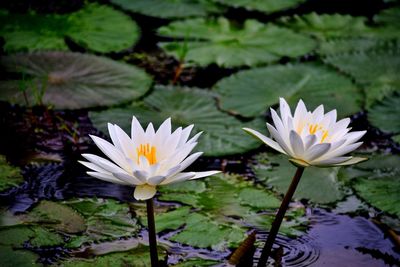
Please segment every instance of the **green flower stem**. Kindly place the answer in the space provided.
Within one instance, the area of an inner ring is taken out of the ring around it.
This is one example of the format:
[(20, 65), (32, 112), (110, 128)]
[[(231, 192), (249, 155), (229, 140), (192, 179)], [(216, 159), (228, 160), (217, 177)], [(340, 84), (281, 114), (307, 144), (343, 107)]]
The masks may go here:
[(151, 264), (152, 267), (159, 267), (158, 255), (157, 250), (157, 243), (155, 225), (154, 215), (153, 198), (146, 200), (147, 216), (148, 227), (149, 241), (150, 248)]
[(281, 224), (287, 209), (292, 198), (294, 194), (301, 177), (304, 171), (304, 167), (298, 167), (296, 172), (288, 189), (285, 195), (280, 207), (273, 223), (266, 242), (257, 266), (260, 267), (265, 267), (266, 265), (272, 249), (272, 247), (277, 235)]

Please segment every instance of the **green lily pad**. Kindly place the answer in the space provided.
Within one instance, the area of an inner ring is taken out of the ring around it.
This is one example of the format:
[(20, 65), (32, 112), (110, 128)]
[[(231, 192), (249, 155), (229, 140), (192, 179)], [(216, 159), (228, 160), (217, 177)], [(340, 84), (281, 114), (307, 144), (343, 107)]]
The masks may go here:
[(394, 94), (384, 99), (371, 107), (368, 111), (368, 118), (370, 122), (373, 126), (377, 127), (386, 132), (393, 133), (400, 133), (400, 94)]
[(400, 144), (400, 134), (393, 136), (392, 137), (392, 138), (395, 142)]
[(107, 122), (111, 122), (117, 124), (123, 128), (126, 132), (130, 132), (132, 115), (135, 115), (143, 126), (152, 121), (157, 126), (167, 118), (171, 117), (173, 125), (182, 127), (194, 124), (193, 134), (202, 131), (203, 133), (196, 148), (200, 151), (204, 151), (206, 156), (218, 156), (242, 153), (257, 148), (260, 144), (256, 141), (246, 136), (240, 128), (250, 125), (257, 128), (262, 128), (263, 123), (261, 119), (256, 119), (250, 122), (244, 123), (233, 117), (219, 111), (216, 106), (212, 95), (204, 90), (170, 87), (157, 86), (152, 94), (145, 98), (142, 103), (134, 103), (130, 106), (123, 108), (110, 109), (102, 112), (91, 112), (89, 115), (95, 126), (106, 132)]
[(190, 212), (190, 208), (188, 207), (182, 207), (166, 213), (156, 214), (155, 218), (156, 228), (157, 232), (161, 232), (168, 229), (169, 230), (174, 230), (178, 228), (184, 224)]
[(349, 15), (331, 14), (323, 14), (321, 15), (314, 12), (302, 16), (296, 15), (292, 17), (285, 17), (280, 20), (282, 24), (296, 31), (309, 34), (318, 38), (323, 39), (335, 37), (345, 37), (366, 36), (371, 35), (373, 31), (366, 25), (366, 17), (354, 17)]
[(187, 48), (187, 52), (184, 57), (185, 62), (192, 62), (201, 66), (205, 66), (214, 63), (222, 67), (252, 66), (279, 61), (278, 60), (283, 57), (289, 57), (294, 58), (311, 52), (315, 47), (315, 42), (311, 39), (302, 35), (295, 33), (288, 29), (280, 27), (270, 24), (266, 25), (254, 20), (246, 20), (242, 26), (236, 26), (225, 18), (221, 17), (220, 18), (207, 20), (202, 18), (173, 22), (166, 26), (161, 27), (158, 31), (158, 35), (183, 39), (183, 41), (165, 42), (159, 44), (166, 52), (178, 58), (182, 57), (181, 53), (183, 45)]
[(14, 250), (12, 247), (0, 245), (0, 266), (5, 267), (30, 267), (43, 266), (42, 264), (36, 263), (39, 258), (39, 256), (38, 255), (30, 251), (24, 250)]
[(210, 260), (199, 258), (191, 258), (177, 264), (171, 265), (171, 267), (202, 267), (215, 266), (219, 264), (220, 262), (212, 260)]
[(1, 65), (9, 72), (23, 73), (21, 81), (1, 81), (0, 86), (0, 99), (26, 105), (26, 98), (29, 105), (38, 104), (53, 105), (59, 109), (76, 109), (119, 104), (139, 97), (146, 93), (152, 82), (150, 77), (143, 71), (133, 66), (111, 60), (107, 58), (77, 53), (51, 52), (41, 52), (43, 53), (21, 54), (1, 58)]
[[(25, 14), (9, 14), (5, 11), (0, 11), (0, 21), (3, 22), (0, 27), (0, 35), (4, 37), (5, 41), (4, 49), (8, 52), (25, 51), (50, 50), (69, 50), (64, 40), (66, 36), (86, 49), (102, 53), (124, 50), (131, 47), (139, 38), (139, 29), (135, 22), (130, 19), (130, 17), (110, 7), (96, 4), (88, 4), (82, 9), (74, 13), (63, 15), (42, 15), (33, 13)], [(107, 20), (103, 20), (106, 16)]]
[(208, 0), (133, 0), (135, 1), (127, 0), (111, 0), (112, 3), (117, 5), (126, 10), (143, 14), (148, 16), (162, 18), (167, 19), (171, 19), (193, 17), (201, 17), (206, 16), (210, 13), (219, 13), (223, 11), (223, 9), (215, 4)]
[(376, 179), (359, 179), (354, 186), (358, 194), (365, 200), (373, 206), (377, 207), (379, 209), (394, 215), (400, 217), (400, 208), (399, 204), (400, 200), (400, 196), (399, 192), (400, 188), (400, 179), (398, 175), (395, 176)]
[(278, 103), (280, 97), (284, 97), (288, 100), (290, 104), (295, 104), (299, 99), (303, 99), (309, 109), (315, 108), (319, 105), (323, 103), (326, 110), (337, 109), (339, 116), (349, 115), (358, 112), (361, 108), (362, 95), (358, 88), (352, 84), (351, 80), (324, 66), (316, 64), (310, 64), (285, 65), (276, 65), (257, 69), (245, 70), (232, 75), (219, 81), (213, 88), (220, 96), (220, 104), (222, 109), (244, 116), (249, 117), (255, 116), (263, 113), (271, 106)]
[(58, 234), (52, 231), (40, 226), (14, 226), (12, 227), (6, 227), (0, 228), (0, 245), (8, 245), (14, 248), (22, 248), (24, 245), (24, 243), (28, 243), (32, 246), (35, 247), (58, 246), (63, 244), (64, 242), (63, 238)]
[(243, 8), (247, 10), (254, 11), (258, 11), (266, 13), (271, 13), (285, 10), (290, 8), (294, 8), (307, 0), (270, 0), (266, 1), (250, 0), (213, 0), (216, 2), (229, 6), (236, 8)]
[(321, 42), (318, 51), (319, 54), (324, 56), (328, 55), (337, 54), (352, 53), (362, 51), (362, 52), (369, 51), (373, 51), (385, 49), (391, 49), (395, 48), (400, 45), (400, 42), (393, 42), (383, 39), (370, 38), (358, 37), (360, 38), (354, 37), (356, 38), (337, 38), (328, 40)]
[(9, 165), (6, 160), (5, 157), (0, 155), (0, 191), (3, 191), (15, 186), (17, 186), (24, 181), (23, 177), (20, 173), (20, 169), (16, 167)]
[(324, 59), (325, 62), (334, 66), (343, 72), (353, 77), (357, 83), (365, 88), (366, 96), (366, 104), (368, 108), (375, 102), (381, 100), (386, 96), (390, 95), (394, 91), (398, 91), (400, 87), (400, 77), (398, 74), (400, 71), (400, 48), (396, 48), (391, 50), (369, 51), (364, 52), (340, 54), (329, 56)]
[[(294, 197), (296, 199), (307, 199), (315, 203), (325, 204), (335, 202), (343, 198), (344, 194), (337, 177), (338, 172), (338, 168), (320, 168), (310, 167), (305, 170), (301, 180), (296, 190)], [(256, 175), (257, 179), (273, 187), (277, 191), (282, 194), (285, 194), (288, 188), (296, 169), (289, 161), (287, 157), (283, 155), (265, 154), (259, 154), (256, 158), (258, 163), (252, 166), (252, 168)]]
[(400, 26), (400, 7), (392, 7), (394, 8), (385, 9), (373, 17), (374, 21), (380, 24), (382, 24), (388, 27), (391, 27), (397, 29), (397, 31)]

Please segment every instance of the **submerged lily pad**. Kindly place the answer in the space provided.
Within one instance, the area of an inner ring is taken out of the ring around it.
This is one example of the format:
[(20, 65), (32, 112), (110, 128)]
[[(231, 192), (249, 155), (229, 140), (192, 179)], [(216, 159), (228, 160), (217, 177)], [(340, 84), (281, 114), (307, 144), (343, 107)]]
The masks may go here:
[(15, 186), (16, 186), (23, 182), (24, 180), (21, 174), (20, 173), (20, 169), (17, 167), (12, 166), (8, 164), (5, 158), (5, 157), (0, 155), (0, 191), (3, 191)]
[(207, 15), (210, 13), (219, 13), (224, 10), (215, 4), (208, 0), (133, 0), (111, 0), (112, 3), (117, 5), (126, 10), (143, 14), (149, 16), (167, 19), (181, 18), (194, 17), (202, 17)]
[(347, 78), (324, 66), (313, 64), (297, 64), (295, 65), (279, 65), (256, 69), (242, 71), (232, 75), (219, 81), (213, 88), (220, 96), (220, 104), (223, 109), (243, 116), (250, 117), (258, 115), (266, 111), (268, 107), (278, 103), (280, 97), (284, 97), (292, 104), (297, 103), (298, 99), (303, 99), (310, 109), (315, 108), (322, 103), (327, 111), (333, 109), (337, 109), (339, 116), (349, 115), (358, 112), (361, 108), (362, 94), (355, 85)]
[(199, 65), (204, 66), (214, 63), (220, 66), (227, 67), (234, 67), (246, 65), (251, 66), (278, 61), (281, 57), (297, 57), (311, 52), (315, 47), (315, 42), (310, 38), (295, 33), (288, 29), (280, 27), (270, 24), (266, 25), (254, 20), (246, 20), (242, 26), (236, 26), (225, 18), (220, 18), (207, 20), (202, 18), (173, 22), (166, 26), (161, 27), (158, 31), (158, 35), (183, 39), (183, 41), (169, 42), (160, 43), (160, 46), (168, 53), (173, 55), (178, 58), (182, 57), (182, 47), (186, 47), (187, 52), (184, 56), (185, 62), (193, 62)]
[(59, 109), (76, 109), (119, 104), (139, 97), (146, 93), (152, 81), (150, 77), (143, 71), (133, 66), (111, 60), (107, 58), (77, 53), (50, 52), (28, 54), (20, 54), (1, 58), (1, 64), (7, 71), (15, 73), (22, 73), (22, 81), (0, 81), (0, 99), (22, 104), (32, 105), (37, 104), (53, 105)]
[(204, 90), (200, 90), (184, 88), (157, 86), (152, 94), (145, 98), (142, 103), (134, 103), (130, 106), (123, 108), (110, 109), (102, 112), (91, 112), (89, 115), (95, 126), (106, 132), (107, 122), (112, 122), (117, 124), (123, 128), (126, 132), (130, 131), (132, 115), (135, 115), (143, 126), (152, 121), (157, 127), (167, 118), (171, 117), (173, 125), (182, 127), (194, 124), (193, 134), (202, 131), (203, 133), (196, 148), (200, 151), (204, 151), (206, 156), (218, 156), (242, 153), (258, 147), (259, 143), (246, 136), (241, 129), (247, 125), (251, 127), (261, 128), (263, 124), (260, 118), (247, 123), (243, 123), (235, 118), (219, 111), (216, 106), (212, 95)]
[(394, 91), (398, 91), (400, 87), (400, 77), (398, 74), (400, 71), (400, 48), (395, 48), (391, 50), (369, 51), (363, 52), (339, 54), (330, 56), (324, 59), (325, 62), (334, 66), (343, 72), (353, 77), (357, 83), (361, 85), (365, 88), (366, 98), (366, 104), (368, 108), (375, 102), (381, 100), (386, 96), (390, 95)]
[(93, 51), (102, 53), (114, 51), (119, 51), (131, 47), (139, 38), (139, 28), (128, 16), (110, 7), (96, 4), (88, 4), (82, 9), (74, 13), (66, 15), (59, 15), (55, 14), (47, 15), (42, 15), (33, 13), (27, 14), (9, 14), (5, 11), (0, 11), (0, 21), (3, 22), (0, 26), (0, 35), (4, 37), (5, 41), (5, 50), (9, 52), (22, 51), (53, 50), (69, 50), (64, 40), (67, 36), (83, 47)]
[(400, 94), (395, 94), (388, 97), (374, 105), (369, 109), (368, 114), (368, 118), (371, 124), (376, 127), (386, 132), (393, 133), (400, 133)]
[[(338, 173), (338, 168), (322, 168), (309, 167), (305, 171), (295, 193), (294, 198), (299, 199), (306, 199), (316, 203), (325, 204), (335, 202), (343, 198), (344, 193), (337, 177)], [(271, 186), (281, 194), (285, 194), (289, 186), (296, 169), (289, 161), (287, 157), (283, 155), (267, 154), (259, 154), (256, 158), (258, 163), (252, 166), (257, 178), (258, 179), (266, 184)]]
[(247, 10), (254, 11), (258, 11), (266, 13), (271, 13), (284, 10), (291, 8), (294, 8), (307, 0), (270, 0), (266, 1), (252, 0), (213, 0), (214, 1), (226, 5), (237, 8), (243, 8)]

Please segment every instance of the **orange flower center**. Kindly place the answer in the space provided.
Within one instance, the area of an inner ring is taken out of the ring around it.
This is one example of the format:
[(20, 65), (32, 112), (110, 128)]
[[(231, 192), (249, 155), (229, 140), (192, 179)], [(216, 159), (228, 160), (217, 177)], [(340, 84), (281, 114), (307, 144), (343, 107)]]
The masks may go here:
[(150, 144), (146, 143), (148, 144), (142, 144), (136, 149), (137, 151), (137, 163), (140, 164), (140, 157), (143, 156), (147, 159), (150, 165), (152, 165), (156, 163), (157, 162), (156, 157), (156, 147), (154, 146), (150, 146)]

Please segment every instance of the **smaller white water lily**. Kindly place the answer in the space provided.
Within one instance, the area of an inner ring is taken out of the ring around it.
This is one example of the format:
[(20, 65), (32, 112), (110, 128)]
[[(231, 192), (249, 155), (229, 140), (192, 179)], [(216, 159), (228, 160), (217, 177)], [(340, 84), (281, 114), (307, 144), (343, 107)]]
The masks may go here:
[(156, 132), (151, 122), (144, 131), (137, 119), (133, 115), (131, 130), (131, 139), (119, 126), (108, 123), (108, 127), (109, 133), (113, 144), (101, 138), (94, 136), (90, 136), (102, 152), (113, 162), (93, 154), (82, 154), (82, 156), (90, 162), (81, 161), (79, 162), (93, 171), (87, 171), (87, 174), (96, 178), (109, 182), (135, 186), (134, 197), (138, 200), (146, 200), (151, 198), (157, 193), (157, 186), (175, 183), (183, 181), (201, 178), (219, 173), (219, 171), (191, 172), (181, 172), (202, 155), (202, 152), (197, 152), (189, 155), (193, 149), (197, 144), (197, 140), (202, 133), (197, 134), (189, 140), (189, 136), (193, 128), (193, 124), (185, 128), (180, 127), (171, 133), (171, 119), (169, 118), (162, 123)]
[(356, 164), (367, 159), (344, 155), (358, 148), (363, 142), (357, 142), (367, 131), (362, 131), (348, 132), (352, 129), (348, 127), (350, 121), (349, 117), (336, 122), (337, 112), (333, 110), (325, 114), (323, 105), (318, 106), (313, 112), (307, 110), (305, 105), (302, 100), (299, 101), (296, 108), (293, 116), (287, 102), (282, 98), (280, 98), (280, 118), (275, 110), (271, 109), (271, 112), (274, 125), (267, 123), (267, 127), (271, 135), (272, 139), (265, 136), (257, 131), (247, 128), (242, 128), (247, 132), (253, 135), (275, 150), (289, 156), (291, 161), (295, 164), (305, 167), (311, 165), (321, 167), (325, 167)]

